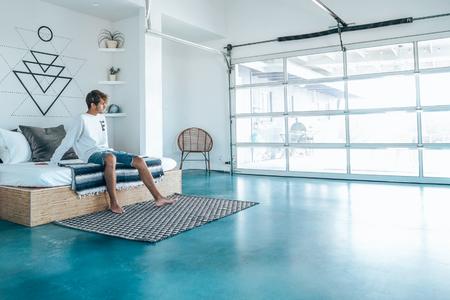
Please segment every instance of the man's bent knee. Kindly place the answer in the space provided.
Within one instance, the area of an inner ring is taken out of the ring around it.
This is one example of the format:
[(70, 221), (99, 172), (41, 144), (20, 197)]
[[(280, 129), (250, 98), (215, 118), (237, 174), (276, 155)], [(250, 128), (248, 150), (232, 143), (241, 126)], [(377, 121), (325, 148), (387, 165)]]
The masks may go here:
[(111, 165), (115, 165), (117, 160), (115, 155), (114, 155), (110, 153), (109, 153), (105, 155), (103, 159), (105, 166)]
[(145, 165), (145, 161), (140, 157), (138, 156), (134, 156), (133, 158), (132, 165), (133, 167), (138, 168), (140, 166), (141, 166)]

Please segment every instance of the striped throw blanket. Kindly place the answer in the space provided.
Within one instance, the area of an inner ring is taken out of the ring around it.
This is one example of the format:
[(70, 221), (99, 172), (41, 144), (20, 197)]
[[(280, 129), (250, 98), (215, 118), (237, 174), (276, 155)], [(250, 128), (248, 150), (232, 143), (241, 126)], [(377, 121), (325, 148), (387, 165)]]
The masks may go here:
[[(98, 164), (88, 163), (70, 163), (60, 162), (58, 165), (62, 167), (69, 167), (72, 171), (72, 188), (78, 195), (80, 199), (83, 196), (90, 196), (102, 193), (106, 191), (106, 183), (104, 177), (104, 167)], [(119, 190), (142, 186), (143, 184), (136, 168), (125, 165), (121, 163), (117, 163), (116, 167), (117, 183), (116, 188)], [(143, 157), (153, 178), (155, 183), (162, 181), (164, 174), (162, 164), (160, 159), (151, 157)]]

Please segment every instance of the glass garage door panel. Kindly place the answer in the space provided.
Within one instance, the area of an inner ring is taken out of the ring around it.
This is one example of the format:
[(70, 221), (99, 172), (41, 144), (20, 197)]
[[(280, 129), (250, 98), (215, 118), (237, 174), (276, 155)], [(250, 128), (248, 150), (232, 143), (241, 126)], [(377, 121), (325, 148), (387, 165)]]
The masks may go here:
[[(248, 173), (269, 174), (283, 174), (297, 176), (316, 173), (321, 177), (387, 180), (399, 180), (407, 182), (443, 182), (441, 178), (450, 180), (450, 37), (424, 41), (395, 42), (389, 45), (374, 41), (370, 47), (323, 53), (314, 53), (311, 48), (308, 55), (274, 53), (249, 63), (250, 57), (234, 65), (234, 84), (231, 94), (235, 101), (231, 103), (233, 150), (236, 154), (234, 167)], [(350, 48), (365, 46), (354, 44)]]
[(349, 102), (349, 109), (389, 108), (394, 107), (416, 107), (415, 76), (390, 76), (380, 78), (361, 80), (348, 80)]
[(352, 149), (350, 152), (350, 158), (351, 174), (379, 175), (392, 176), (419, 176), (419, 161), (418, 150), (400, 149)]
[(412, 43), (406, 43), (404, 44), (391, 45), (351, 50), (347, 50), (347, 71), (348, 75), (356, 75), (380, 73), (405, 71), (408, 70), (414, 70), (414, 52)]
[(251, 113), (259, 113), (284, 112), (284, 87), (260, 87), (258, 88), (238, 89), (236, 92), (236, 114)]
[(245, 169), (266, 170), (286, 171), (286, 165), (285, 148), (279, 148), (257, 147), (251, 148), (237, 147), (237, 167)]
[(313, 79), (333, 77), (343, 77), (343, 56), (341, 51), (335, 52), (291, 57), (287, 59), (287, 65), (288, 79), (289, 81), (309, 79)]
[(422, 112), (422, 143), (450, 143), (450, 112), (446, 111), (447, 112)]
[(393, 113), (370, 114), (350, 115), (349, 119), (350, 129), (350, 143), (417, 143), (417, 118), (416, 113), (392, 112)]
[(347, 157), (345, 149), (308, 149), (290, 148), (289, 153), (290, 157), (289, 162), (289, 171), (310, 172), (343, 173), (347, 173)]
[(252, 84), (263, 83), (276, 82), (280, 82), (284, 81), (283, 59), (271, 59), (273, 60), (258, 61), (254, 62), (244, 63), (236, 65), (236, 85)]
[(285, 123), (284, 118), (258, 117), (253, 118), (237, 118), (236, 122), (237, 142), (240, 143), (250, 142), (255, 143), (282, 143), (284, 135), (285, 127)]
[(450, 105), (450, 73), (440, 73), (436, 74), (432, 74), (420, 75), (420, 97), (422, 106), (441, 105)]
[(345, 135), (345, 116), (316, 116), (312, 117), (297, 117), (288, 119), (289, 137), (289, 144), (298, 143), (345, 143), (346, 140)]
[(423, 150), (423, 173), (424, 177), (443, 177), (450, 178), (450, 150)]
[(331, 83), (306, 84), (291, 86), (287, 87), (289, 111), (313, 111), (336, 110), (341, 110), (345, 109), (344, 82), (335, 82)]
[(444, 38), (446, 39), (441, 39), (425, 41), (418, 42), (419, 66), (420, 69), (425, 69), (446, 67), (450, 67), (450, 38)]

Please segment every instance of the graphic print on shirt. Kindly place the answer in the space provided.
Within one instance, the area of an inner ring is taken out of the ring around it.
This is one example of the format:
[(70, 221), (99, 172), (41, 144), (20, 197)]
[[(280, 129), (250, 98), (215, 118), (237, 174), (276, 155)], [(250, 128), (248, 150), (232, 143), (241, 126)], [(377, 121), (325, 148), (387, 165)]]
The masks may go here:
[(99, 121), (102, 128), (102, 131), (105, 131), (106, 125), (105, 126), (105, 121), (101, 120), (102, 121)]

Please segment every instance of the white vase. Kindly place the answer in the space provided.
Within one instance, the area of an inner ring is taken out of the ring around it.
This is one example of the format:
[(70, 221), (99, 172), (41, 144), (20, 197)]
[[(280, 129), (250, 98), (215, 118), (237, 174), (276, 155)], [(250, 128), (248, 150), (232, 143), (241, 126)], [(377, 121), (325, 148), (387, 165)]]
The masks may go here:
[(118, 44), (118, 42), (116, 41), (115, 41), (110, 40), (106, 41), (106, 44), (107, 48), (117, 48)]
[(116, 81), (117, 75), (109, 75), (109, 80), (112, 81)]

